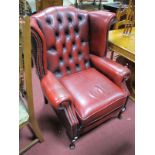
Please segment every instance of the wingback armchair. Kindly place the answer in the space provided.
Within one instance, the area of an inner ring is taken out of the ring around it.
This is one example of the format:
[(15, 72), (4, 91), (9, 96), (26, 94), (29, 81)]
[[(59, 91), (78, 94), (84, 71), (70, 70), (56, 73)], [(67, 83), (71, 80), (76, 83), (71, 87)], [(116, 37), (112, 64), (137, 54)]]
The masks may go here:
[(70, 147), (74, 146), (74, 141), (82, 134), (98, 126), (105, 121), (113, 117), (119, 116), (125, 110), (127, 99), (129, 95), (128, 89), (126, 87), (126, 81), (130, 75), (129, 69), (107, 58), (106, 59), (107, 47), (107, 40), (110, 23), (115, 19), (115, 14), (109, 12), (101, 11), (88, 12), (71, 7), (51, 7), (31, 16), (31, 21), (32, 39), (34, 58), (43, 93), (46, 99), (51, 105), (66, 128), (68, 134), (72, 141)]

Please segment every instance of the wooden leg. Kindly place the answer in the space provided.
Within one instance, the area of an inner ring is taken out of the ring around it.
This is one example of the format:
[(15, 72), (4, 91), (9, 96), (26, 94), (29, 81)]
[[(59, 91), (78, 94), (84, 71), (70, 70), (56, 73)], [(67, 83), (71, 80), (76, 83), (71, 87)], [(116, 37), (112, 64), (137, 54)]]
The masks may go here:
[(118, 115), (118, 118), (121, 119), (122, 118), (122, 114), (126, 109), (126, 107), (129, 97), (127, 97), (124, 105)]
[(44, 140), (43, 136), (39, 127), (38, 123), (35, 121), (31, 121), (30, 119), (31, 126), (34, 133), (39, 140), (41, 142), (45, 141)]
[(26, 97), (27, 95), (27, 93), (24, 88), (22, 91), (21, 89), (22, 97)]
[(75, 149), (75, 142), (78, 138), (79, 137), (74, 137), (74, 140), (73, 138), (69, 146), (69, 147), (71, 150)]
[(96, 0), (94, 0), (93, 3), (93, 5), (96, 5)]
[(73, 140), (69, 146), (71, 150), (75, 149), (75, 142), (74, 144)]
[(122, 119), (122, 114), (126, 109), (126, 107), (123, 107), (119, 113), (118, 116), (119, 119)]
[(98, 9), (101, 10), (101, 4), (102, 0), (100, 0), (99, 4)]
[(31, 59), (31, 65), (33, 69), (34, 66), (33, 59)]
[(135, 98), (135, 65), (133, 64), (134, 65), (130, 65), (131, 75), (131, 76), (127, 82), (127, 85), (129, 89), (131, 95), (130, 96), (130, 97), (133, 101)]
[(78, 8), (78, 4), (77, 0), (76, 0), (75, 5), (76, 8)]
[(115, 51), (111, 51), (111, 54), (110, 59), (113, 60), (114, 52)]
[(24, 20), (25, 20), (25, 22), (23, 32), (23, 37), (24, 53), (24, 59), (25, 79), (26, 86), (27, 98), (28, 109), (29, 117), (29, 122), (31, 123), (33, 130), (34, 131), (36, 136), (39, 138), (39, 139), (41, 143), (43, 141), (43, 137), (40, 130), (35, 117), (34, 110), (33, 100), (32, 85), (32, 77), (31, 62), (32, 58), (31, 53), (31, 36), (30, 23), (30, 19), (27, 15)]
[(48, 101), (44, 95), (44, 100), (45, 104), (48, 104)]
[(127, 86), (130, 92), (130, 97), (133, 101), (135, 97), (135, 64), (129, 60), (121, 56), (120, 56), (118, 57), (117, 57), (116, 61), (121, 64), (128, 67), (131, 71), (131, 76), (128, 80), (127, 82)]

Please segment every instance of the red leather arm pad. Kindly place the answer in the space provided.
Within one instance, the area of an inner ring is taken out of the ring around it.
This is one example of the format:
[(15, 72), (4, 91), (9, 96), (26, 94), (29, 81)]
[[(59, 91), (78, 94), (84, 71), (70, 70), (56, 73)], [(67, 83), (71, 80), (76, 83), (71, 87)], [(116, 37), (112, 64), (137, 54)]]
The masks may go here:
[(93, 55), (90, 55), (90, 58), (92, 63), (96, 69), (97, 69), (106, 75), (111, 79), (117, 84), (120, 85), (123, 81), (128, 79), (129, 78), (131, 73), (129, 69), (128, 68), (123, 66), (120, 64), (118, 64), (118, 63), (107, 58), (101, 58), (97, 56)]
[(47, 71), (47, 74), (42, 78), (41, 83), (42, 89), (45, 95), (48, 99), (54, 108), (57, 109), (60, 105), (65, 104), (70, 103), (72, 102), (72, 98), (71, 96), (63, 86), (57, 79), (50, 71)]

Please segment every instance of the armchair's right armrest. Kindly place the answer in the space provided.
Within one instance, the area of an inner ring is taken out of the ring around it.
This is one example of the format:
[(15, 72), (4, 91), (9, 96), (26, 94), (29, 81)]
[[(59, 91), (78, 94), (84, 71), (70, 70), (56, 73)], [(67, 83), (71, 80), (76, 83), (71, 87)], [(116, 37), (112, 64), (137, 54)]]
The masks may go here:
[(101, 58), (97, 56), (93, 55), (90, 55), (90, 57), (91, 61), (95, 68), (99, 70), (100, 71), (105, 74), (116, 83), (116, 84), (121, 85), (122, 82), (128, 80), (128, 77), (129, 79), (131, 73), (129, 69), (126, 67), (122, 66), (122, 65), (107, 58)]
[(42, 89), (45, 95), (48, 99), (52, 105), (55, 109), (58, 109), (59, 106), (63, 104), (70, 103), (72, 102), (72, 98), (70, 94), (69, 93), (57, 79), (50, 71), (47, 71), (47, 74), (42, 78), (41, 83)]

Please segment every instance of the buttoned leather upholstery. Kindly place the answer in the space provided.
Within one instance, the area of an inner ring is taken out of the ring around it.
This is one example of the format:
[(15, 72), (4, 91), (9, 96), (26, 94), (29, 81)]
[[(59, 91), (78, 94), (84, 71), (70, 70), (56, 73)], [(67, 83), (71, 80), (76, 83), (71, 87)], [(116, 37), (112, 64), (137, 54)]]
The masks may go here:
[(51, 7), (31, 16), (32, 41), (34, 57), (38, 75), (40, 79), (43, 92), (46, 97), (62, 121), (67, 130), (69, 136), (72, 138), (79, 136), (83, 133), (97, 126), (103, 122), (117, 115), (125, 105), (126, 100), (129, 94), (125, 82), (131, 74), (128, 68), (122, 66), (106, 58), (108, 31), (110, 27), (110, 24), (115, 17), (115, 14), (109, 12), (101, 11), (88, 12), (71, 7)]

